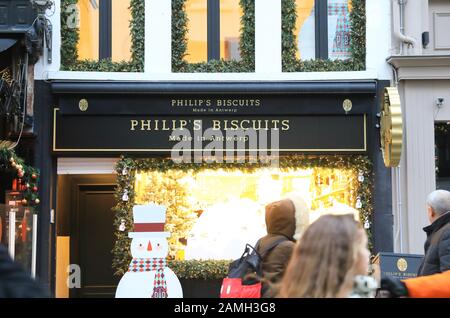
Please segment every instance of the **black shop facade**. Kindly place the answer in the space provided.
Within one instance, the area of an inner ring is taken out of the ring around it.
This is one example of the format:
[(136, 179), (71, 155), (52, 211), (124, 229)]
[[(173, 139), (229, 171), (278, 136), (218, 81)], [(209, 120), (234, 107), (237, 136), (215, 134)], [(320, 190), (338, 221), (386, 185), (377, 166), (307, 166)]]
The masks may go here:
[[(264, 234), (264, 206), (293, 192), (300, 194), (310, 208), (310, 223), (325, 213), (354, 213), (370, 235), (372, 253), (393, 251), (390, 171), (384, 165), (380, 148), (379, 116), (384, 88), (390, 83), (370, 80), (342, 82), (95, 82), (70, 81), (36, 82), (35, 99), (41, 111), (39, 145), (43, 155), (41, 165), (41, 187), (48, 195), (42, 197), (42, 213), (40, 217), (38, 272), (42, 281), (47, 282), (57, 297), (113, 297), (118, 283), (129, 263), (129, 244), (128, 233), (134, 230), (132, 207), (155, 203), (167, 207), (165, 230), (170, 232), (168, 258), (174, 261), (175, 273), (180, 263), (185, 262), (185, 269), (192, 262), (208, 259), (215, 266), (223, 266), (223, 260), (238, 259), (246, 243), (253, 243)], [(212, 274), (201, 281), (188, 277), (179, 277), (186, 297), (193, 297), (218, 294), (220, 278)], [(77, 166), (74, 172), (68, 172), (58, 166), (73, 159)], [(102, 162), (111, 162), (111, 172), (96, 171), (95, 165)], [(66, 287), (68, 265), (75, 288)]]

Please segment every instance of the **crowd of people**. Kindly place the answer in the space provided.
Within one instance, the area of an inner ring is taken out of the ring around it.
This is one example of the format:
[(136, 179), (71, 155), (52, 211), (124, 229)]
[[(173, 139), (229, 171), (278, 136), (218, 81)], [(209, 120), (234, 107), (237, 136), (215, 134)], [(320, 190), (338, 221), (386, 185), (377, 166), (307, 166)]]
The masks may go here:
[[(427, 237), (424, 248), (425, 254), (416, 278), (398, 280), (387, 277), (380, 280), (369, 275), (370, 253), (368, 249), (368, 239), (365, 231), (355, 219), (353, 214), (341, 215), (324, 215), (309, 225), (309, 211), (306, 203), (298, 196), (294, 195), (266, 206), (266, 221), (267, 235), (260, 239), (257, 250), (263, 254), (262, 267), (263, 297), (294, 298), (321, 298), (374, 297), (379, 289), (389, 292), (391, 297), (450, 297), (450, 191), (436, 190), (429, 195), (427, 201), (427, 211), (430, 225), (424, 228)], [(22, 298), (49, 297), (49, 293), (27, 274), (10, 257), (5, 247), (0, 245), (0, 298)], [(271, 249), (266, 253), (262, 253), (269, 245)]]
[(377, 290), (385, 290), (390, 297), (450, 297), (450, 191), (436, 190), (427, 197), (427, 211), (430, 225), (424, 228), (427, 238), (424, 249), (425, 254), (416, 278), (401, 280), (385, 277), (381, 281), (378, 275), (369, 276), (369, 263), (370, 253), (367, 247), (368, 240), (365, 231), (352, 215), (324, 215), (308, 226), (308, 208), (300, 197), (292, 197), (270, 204), (266, 208), (266, 219), (267, 235), (260, 240), (259, 250), (263, 250), (265, 245), (282, 237), (287, 238), (263, 257), (262, 262), (264, 289), (263, 297), (298, 298), (318, 298), (375, 297)]

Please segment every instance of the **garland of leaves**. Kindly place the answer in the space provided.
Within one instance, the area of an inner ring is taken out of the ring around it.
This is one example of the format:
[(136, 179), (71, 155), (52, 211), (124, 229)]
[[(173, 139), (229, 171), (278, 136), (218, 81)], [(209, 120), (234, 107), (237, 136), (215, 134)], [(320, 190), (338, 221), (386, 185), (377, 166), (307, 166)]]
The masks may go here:
[[(168, 159), (155, 158), (137, 159), (126, 157), (122, 157), (116, 165), (117, 177), (116, 198), (117, 204), (114, 209), (115, 213), (116, 242), (113, 251), (113, 267), (118, 275), (123, 275), (126, 271), (131, 260), (130, 245), (131, 241), (128, 237), (128, 232), (133, 230), (133, 223), (132, 210), (135, 203), (135, 194), (134, 187), (137, 171), (149, 172), (153, 171), (166, 172), (172, 170), (196, 172), (207, 169), (223, 169), (227, 171), (239, 169), (247, 172), (251, 172), (269, 165), (265, 163), (254, 164), (248, 163), (188, 163), (178, 164)], [(371, 162), (367, 157), (358, 155), (341, 156), (337, 155), (321, 156), (294, 155), (280, 158), (279, 168), (283, 170), (295, 167), (312, 168), (351, 169), (358, 178), (356, 188), (360, 214), (360, 220), (364, 223), (370, 242), (372, 237), (371, 228), (373, 206), (372, 201), (372, 185), (373, 175)], [(198, 272), (200, 262), (193, 265), (197, 270), (180, 269), (180, 272), (187, 273), (191, 270), (198, 274), (186, 274), (187, 278), (201, 276)], [(123, 199), (126, 193), (126, 200)]]
[(351, 58), (347, 60), (300, 60), (296, 58), (298, 49), (296, 42), (296, 35), (294, 34), (296, 27), (297, 13), (295, 0), (282, 0), (282, 48), (283, 72), (312, 72), (335, 71), (359, 71), (365, 69), (366, 41), (366, 9), (365, 0), (352, 0), (352, 10), (350, 14), (351, 27), (350, 34), (351, 42), (350, 44)]
[(213, 280), (217, 280), (225, 278), (227, 276), (229, 268), (231, 261), (227, 260), (185, 260), (181, 261), (177, 260), (168, 260), (168, 267), (171, 268), (179, 279), (190, 279)]
[(23, 193), (24, 199), (23, 197), (22, 203), (24, 206), (35, 207), (39, 205), (40, 201), (38, 197), (39, 170), (25, 164), (24, 160), (17, 156), (15, 152), (6, 148), (0, 148), (0, 170), (5, 172), (14, 174), (14, 176), (22, 180), (22, 182), (25, 186)]
[(71, 10), (72, 6), (77, 4), (79, 0), (61, 0), (61, 32), (62, 36), (61, 53), (61, 69), (68, 71), (91, 71), (114, 72), (143, 72), (144, 67), (145, 26), (145, 0), (130, 0), (130, 7), (132, 19), (130, 22), (130, 31), (132, 42), (132, 56), (131, 61), (112, 62), (110, 59), (92, 60), (78, 60), (77, 46), (79, 39), (79, 28), (70, 28), (68, 22), (73, 22), (75, 12)]
[(172, 0), (172, 72), (186, 72), (190, 73), (201, 72), (254, 72), (255, 66), (254, 58), (255, 54), (255, 0), (240, 0), (240, 5), (243, 10), (243, 14), (241, 18), (240, 50), (241, 56), (241, 61), (231, 60), (212, 60), (207, 62), (195, 63), (188, 63), (185, 59), (187, 52), (187, 47), (188, 19), (185, 8), (186, 0)]

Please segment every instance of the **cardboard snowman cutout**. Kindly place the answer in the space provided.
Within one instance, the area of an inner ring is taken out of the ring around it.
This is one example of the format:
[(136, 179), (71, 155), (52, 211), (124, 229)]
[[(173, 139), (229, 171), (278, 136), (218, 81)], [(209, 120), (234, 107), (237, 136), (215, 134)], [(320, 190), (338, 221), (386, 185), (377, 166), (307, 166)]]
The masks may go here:
[(166, 259), (169, 249), (167, 238), (171, 234), (164, 231), (166, 211), (166, 207), (154, 204), (133, 206), (134, 226), (135, 232), (130, 232), (128, 237), (132, 238), (131, 245), (131, 253), (133, 258), (127, 271), (120, 281), (116, 291), (116, 298), (182, 298), (183, 296), (181, 285), (176, 275), (170, 268), (166, 267)]

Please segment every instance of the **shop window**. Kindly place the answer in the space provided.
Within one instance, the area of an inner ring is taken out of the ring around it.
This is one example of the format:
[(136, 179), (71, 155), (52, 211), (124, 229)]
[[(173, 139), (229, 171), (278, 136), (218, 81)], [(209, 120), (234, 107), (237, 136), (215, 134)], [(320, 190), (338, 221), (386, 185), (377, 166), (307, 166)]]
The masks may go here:
[(435, 139), (436, 179), (436, 185), (437, 189), (442, 189), (450, 191), (450, 122), (446, 123), (436, 123), (435, 128)]
[(315, 59), (316, 54), (315, 47), (315, 0), (297, 0), (297, 20), (296, 29), (298, 50), (297, 54), (297, 58), (304, 60)]
[(186, 60), (191, 63), (205, 62), (209, 60), (217, 60), (221, 59), (228, 60), (240, 60), (239, 43), (242, 10), (238, 0), (187, 0), (185, 6), (188, 19), (187, 50)]
[[(358, 185), (356, 172), (351, 169), (314, 168), (299, 167), (281, 170), (276, 168), (261, 168), (250, 171), (246, 170), (238, 170), (209, 169), (198, 171), (182, 171), (178, 170), (158, 171), (137, 171), (135, 184), (136, 204), (148, 204), (152, 202), (168, 206), (166, 229), (173, 231), (170, 239), (171, 255), (179, 259), (236, 259), (242, 254), (242, 250), (246, 243), (254, 244), (256, 240), (266, 234), (265, 215), (265, 207), (268, 203), (276, 201), (290, 193), (300, 194), (310, 208), (309, 222), (312, 222), (324, 214), (354, 214), (355, 218), (359, 218), (357, 190)], [(180, 236), (180, 229), (175, 234), (173, 228), (182, 229), (184, 235)], [(184, 215), (184, 219), (180, 221), (180, 215)]]
[(350, 45), (350, 20), (351, 0), (328, 0), (327, 14), (328, 18), (328, 58), (334, 60), (338, 59), (343, 60), (351, 58)]
[(130, 0), (79, 0), (78, 3), (80, 16), (78, 50), (78, 55), (80, 60), (89, 60), (110, 59), (115, 62), (122, 61), (131, 61), (131, 38), (129, 24), (131, 19)]
[(350, 35), (351, 23), (350, 19), (351, 5), (351, 0), (296, 0), (297, 14), (296, 34), (298, 50), (297, 57), (303, 60), (320, 59), (343, 60), (351, 58), (350, 45)]
[(191, 63), (203, 62), (207, 60), (207, 0), (188, 0), (186, 3), (186, 9), (188, 20), (187, 49), (187, 53), (186, 60)]
[(79, 28), (78, 55), (80, 60), (88, 59), (93, 60), (99, 60), (99, 13), (98, 6), (94, 6), (89, 0), (78, 0), (79, 12), (79, 19), (80, 17)]
[(220, 58), (227, 60), (240, 60), (239, 44), (240, 30), (240, 18), (243, 12), (239, 4), (239, 0), (228, 0), (224, 1), (222, 0), (220, 4)]

